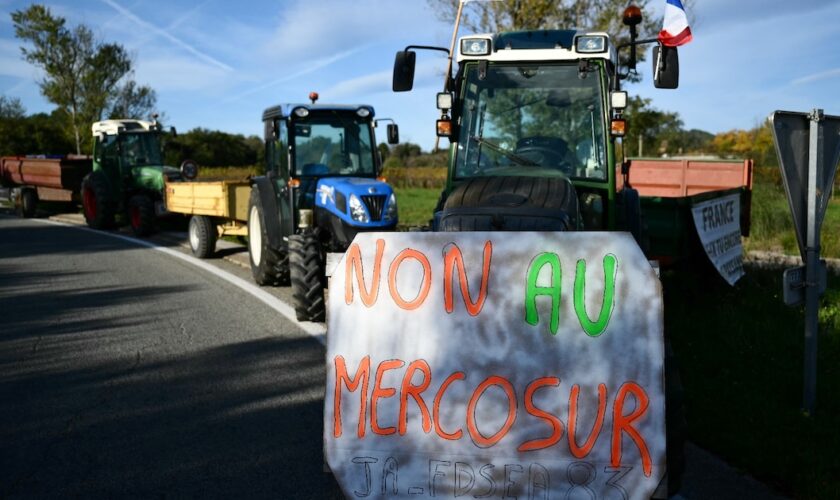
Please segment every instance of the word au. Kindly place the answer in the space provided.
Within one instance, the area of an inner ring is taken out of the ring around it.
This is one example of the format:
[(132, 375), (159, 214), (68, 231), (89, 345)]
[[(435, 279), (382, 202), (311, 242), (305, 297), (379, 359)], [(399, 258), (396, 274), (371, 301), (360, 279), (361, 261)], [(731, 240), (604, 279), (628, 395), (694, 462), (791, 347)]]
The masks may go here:
[[(354, 303), (357, 293), (363, 305), (369, 308), (374, 306), (380, 298), (380, 290), (386, 286), (391, 301), (402, 310), (411, 311), (422, 307), (427, 301), (433, 280), (432, 267), (428, 256), (416, 249), (406, 248), (399, 252), (387, 266), (387, 286), (381, 283), (384, 277), (382, 260), (385, 248), (385, 240), (377, 239), (374, 259), (368, 284), (365, 277), (365, 266), (359, 245), (355, 242), (348, 250), (345, 259), (345, 303), (350, 306)], [(549, 325), (550, 332), (556, 336), (560, 322), (560, 309), (563, 292), (561, 284), (563, 272), (559, 256), (555, 253), (545, 252), (538, 255), (531, 261), (526, 274), (522, 291), (524, 302), (525, 322), (534, 327), (540, 322), (536, 299), (547, 296), (551, 302)], [(460, 291), (464, 306), (469, 315), (476, 316), (480, 314), (487, 299), (492, 267), (493, 244), (490, 240), (484, 244), (480, 285), (476, 294), (471, 294), (462, 252), (456, 244), (450, 244), (443, 253), (443, 307), (447, 314), (454, 313), (456, 291)], [(583, 330), (587, 335), (595, 337), (601, 335), (606, 329), (615, 306), (615, 295), (618, 261), (614, 255), (610, 254), (603, 257), (604, 284), (601, 307), (595, 319), (591, 319), (586, 308), (586, 260), (580, 259), (576, 264), (573, 292), (573, 302), (575, 314)], [(423, 274), (417, 293), (412, 297), (405, 298), (398, 288), (400, 270), (406, 261), (414, 261), (422, 267)], [(550, 281), (549, 285), (538, 285), (538, 278), (545, 267), (549, 267)]]

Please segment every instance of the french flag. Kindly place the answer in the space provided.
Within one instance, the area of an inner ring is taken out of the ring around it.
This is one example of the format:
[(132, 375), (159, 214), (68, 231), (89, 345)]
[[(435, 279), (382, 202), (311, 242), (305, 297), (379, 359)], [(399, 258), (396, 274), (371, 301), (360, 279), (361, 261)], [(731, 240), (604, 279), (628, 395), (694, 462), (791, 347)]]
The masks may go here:
[(684, 8), (680, 0), (666, 0), (663, 28), (658, 37), (659, 42), (666, 46), (673, 47), (684, 45), (692, 40), (692, 36)]

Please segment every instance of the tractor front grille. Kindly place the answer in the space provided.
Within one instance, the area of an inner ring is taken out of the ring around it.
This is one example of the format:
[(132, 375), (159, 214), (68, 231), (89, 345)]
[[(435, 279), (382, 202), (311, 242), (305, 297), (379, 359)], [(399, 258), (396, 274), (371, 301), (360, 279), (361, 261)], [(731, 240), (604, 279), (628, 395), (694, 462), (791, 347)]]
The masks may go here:
[(382, 195), (361, 195), (362, 200), (367, 207), (370, 216), (372, 221), (381, 221), (386, 198), (386, 196)]

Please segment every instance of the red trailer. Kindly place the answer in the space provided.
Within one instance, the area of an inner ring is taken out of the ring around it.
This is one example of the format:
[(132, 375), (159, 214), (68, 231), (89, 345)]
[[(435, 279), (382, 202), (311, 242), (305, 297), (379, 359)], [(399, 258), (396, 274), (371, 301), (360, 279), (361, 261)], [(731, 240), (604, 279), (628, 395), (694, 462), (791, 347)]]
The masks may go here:
[(38, 201), (73, 203), (80, 203), (80, 188), (82, 179), (91, 171), (92, 161), (89, 156), (70, 155), (59, 157), (31, 156), (0, 157), (0, 199), (5, 199), (13, 203), (20, 213), (25, 217), (35, 216)]

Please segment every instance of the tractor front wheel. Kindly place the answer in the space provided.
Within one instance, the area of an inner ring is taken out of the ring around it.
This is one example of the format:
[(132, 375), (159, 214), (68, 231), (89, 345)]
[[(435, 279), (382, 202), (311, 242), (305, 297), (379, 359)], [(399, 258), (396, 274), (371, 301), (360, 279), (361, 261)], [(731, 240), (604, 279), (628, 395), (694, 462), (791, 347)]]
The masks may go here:
[(190, 218), (188, 233), (190, 246), (193, 253), (196, 257), (203, 259), (210, 257), (215, 251), (216, 243), (218, 235), (216, 225), (210, 217), (200, 215), (196, 215)]
[(258, 186), (253, 186), (250, 194), (248, 217), (248, 247), (252, 276), (258, 285), (284, 286), (289, 284), (289, 260), (286, 248), (272, 248), (270, 244)]
[(315, 236), (311, 234), (301, 234), (289, 236), (290, 273), (295, 311), (298, 321), (304, 321), (325, 322), (325, 304), (324, 295), (325, 269), (320, 244)]
[(155, 217), (154, 204), (148, 196), (144, 195), (135, 195), (130, 198), (128, 205), (128, 210), (129, 222), (135, 235), (139, 237), (144, 237), (154, 232), (155, 224)]
[(85, 219), (89, 227), (96, 229), (105, 229), (114, 226), (115, 210), (114, 205), (109, 198), (109, 186), (107, 180), (101, 172), (93, 172), (85, 177), (81, 185), (82, 199)]

